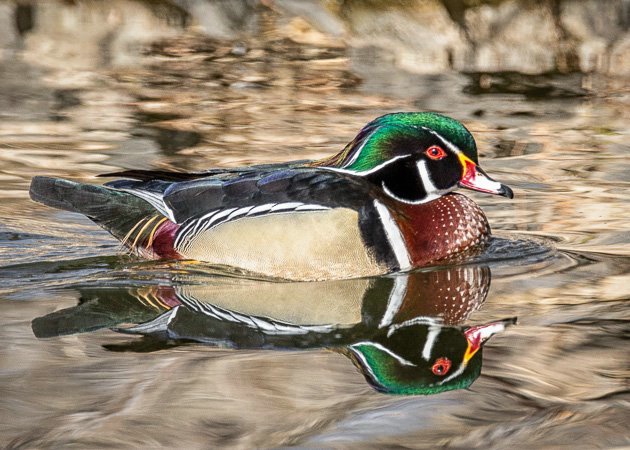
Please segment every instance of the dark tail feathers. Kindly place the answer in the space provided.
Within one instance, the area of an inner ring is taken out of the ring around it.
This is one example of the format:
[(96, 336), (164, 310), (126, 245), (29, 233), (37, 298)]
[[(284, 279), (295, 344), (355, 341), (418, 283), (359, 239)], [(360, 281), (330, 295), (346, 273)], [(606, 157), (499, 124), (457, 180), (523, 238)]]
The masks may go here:
[(121, 241), (128, 241), (131, 233), (141, 221), (164, 217), (155, 208), (145, 201), (129, 193), (109, 188), (104, 186), (79, 183), (63, 179), (38, 176), (32, 179), (30, 190), (30, 197), (35, 201), (60, 209), (83, 214), (107, 230)]

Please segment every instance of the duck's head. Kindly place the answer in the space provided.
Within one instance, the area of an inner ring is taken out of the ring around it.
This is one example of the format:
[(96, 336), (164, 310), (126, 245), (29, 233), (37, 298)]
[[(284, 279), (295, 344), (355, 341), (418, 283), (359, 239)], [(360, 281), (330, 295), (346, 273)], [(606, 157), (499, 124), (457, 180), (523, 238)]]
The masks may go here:
[(394, 325), (385, 330), (383, 335), (372, 340), (361, 341), (348, 347), (350, 356), (363, 373), (369, 383), (378, 390), (389, 394), (420, 395), (435, 394), (450, 390), (468, 388), (480, 374), (482, 363), (482, 346), (493, 335), (504, 330), (509, 325), (515, 323), (516, 319), (512, 318), (477, 326), (467, 327), (443, 326), (437, 323), (431, 324), (424, 321), (408, 321), (404, 324)]
[(491, 179), (479, 166), (476, 143), (470, 132), (458, 121), (436, 113), (422, 112), (418, 113), (396, 113), (382, 116), (367, 124), (342, 152), (317, 164), (331, 169), (367, 178), (383, 190), (385, 194), (400, 201), (413, 204), (426, 203), (452, 191), (459, 187), (512, 198), (514, 194), (509, 187)]

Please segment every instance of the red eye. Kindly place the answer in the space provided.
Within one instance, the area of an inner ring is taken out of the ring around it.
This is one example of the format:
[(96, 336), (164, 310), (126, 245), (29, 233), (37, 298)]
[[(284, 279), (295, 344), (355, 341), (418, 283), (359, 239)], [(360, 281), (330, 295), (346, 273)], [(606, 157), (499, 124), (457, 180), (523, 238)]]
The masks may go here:
[(430, 146), (425, 152), (425, 153), (430, 159), (435, 160), (440, 160), (447, 156), (446, 152), (440, 147), (438, 146)]
[(432, 371), (434, 375), (442, 376), (448, 373), (451, 367), (451, 361), (445, 357), (441, 357), (436, 360), (432, 367)]

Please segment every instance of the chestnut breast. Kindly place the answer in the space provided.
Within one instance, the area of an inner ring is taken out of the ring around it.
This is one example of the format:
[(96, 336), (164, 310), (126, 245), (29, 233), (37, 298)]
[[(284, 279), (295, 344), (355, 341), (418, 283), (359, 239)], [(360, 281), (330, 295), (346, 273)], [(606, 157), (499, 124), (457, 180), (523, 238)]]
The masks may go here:
[(490, 234), (490, 226), (481, 208), (472, 200), (460, 194), (448, 194), (428, 203), (418, 205), (398, 203), (395, 208), (398, 224), (409, 254), (411, 264), (416, 267), (430, 264), (436, 262), (455, 258), (483, 248), (487, 244)]

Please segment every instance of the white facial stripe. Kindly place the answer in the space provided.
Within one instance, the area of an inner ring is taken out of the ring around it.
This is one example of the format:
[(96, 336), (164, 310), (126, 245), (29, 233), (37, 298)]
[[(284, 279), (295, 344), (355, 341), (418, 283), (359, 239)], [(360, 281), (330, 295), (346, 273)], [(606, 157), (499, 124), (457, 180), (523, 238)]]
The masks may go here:
[(355, 353), (362, 357), (361, 359), (366, 362), (358, 350), (356, 350), (356, 347), (361, 346), (370, 346), (378, 349), (391, 356), (399, 362), (404, 365), (411, 366), (416, 366), (415, 364), (403, 358), (399, 355), (395, 353), (391, 350), (378, 343), (368, 341), (364, 341), (351, 345), (351, 349), (355, 351)]
[(407, 291), (408, 275), (404, 274), (403, 275), (399, 275), (394, 278), (394, 285), (390, 293), (386, 310), (379, 325), (379, 329), (391, 324), (393, 319), (400, 308), (402, 304)]
[(349, 348), (356, 357), (361, 360), (362, 364), (363, 367), (366, 368), (372, 378), (376, 381), (378, 381), (378, 380), (372, 368), (368, 363), (366, 357), (359, 351), (351, 346)]
[[(435, 187), (428, 171), (425, 161), (418, 161), (417, 165), (420, 177), (428, 195), (420, 200), (410, 200), (402, 198), (393, 193), (383, 182), (381, 186), (384, 192), (389, 196), (403, 203), (416, 205), (426, 203), (434, 200), (456, 189), (457, 185), (449, 189), (440, 190)], [(350, 174), (363, 177), (376, 172), (398, 160), (404, 158), (411, 157), (411, 154), (397, 156), (378, 165), (367, 171), (356, 171), (345, 169), (355, 162), (360, 151), (357, 151), (352, 160), (341, 168), (325, 167), (321, 168), (337, 172)], [(456, 146), (436, 132), (426, 127), (421, 127), (435, 136), (448, 148), (456, 154), (462, 154), (461, 150)]]
[[(389, 160), (367, 171), (359, 171), (347, 170), (346, 168), (355, 163), (364, 147), (376, 130), (375, 130), (366, 138), (360, 148), (356, 151), (351, 160), (340, 168), (322, 167), (325, 169), (362, 176), (368, 175), (377, 171), (395, 161), (413, 155), (400, 155)], [(462, 152), (458, 147), (430, 128), (424, 127), (420, 127), (429, 132), (435, 136), (448, 148), (456, 154), (461, 154)]]
[(378, 130), (378, 126), (367, 136), (365, 138), (363, 142), (360, 147), (356, 150), (351, 159), (349, 162), (343, 165), (343, 168), (347, 168), (347, 167), (352, 165), (358, 158), (364, 147), (370, 139), (374, 133)]
[(400, 269), (401, 270), (409, 270), (412, 266), (405, 242), (400, 230), (387, 208), (383, 204), (376, 200), (375, 199), (374, 205), (384, 229), (388, 241), (393, 251)]
[(400, 155), (390, 159), (366, 171), (360, 171), (350, 170), (342, 168), (326, 167), (321, 167), (321, 169), (328, 170), (336, 172), (350, 174), (358, 176), (365, 176), (373, 173), (378, 171), (387, 166), (400, 159), (405, 158), (413, 156), (409, 154), (407, 155)]
[(425, 127), (421, 127), (424, 129), (429, 132), (435, 136), (448, 148), (452, 151), (457, 154), (461, 154), (462, 152), (459, 148), (449, 141), (447, 140), (441, 135), (435, 131), (431, 129)]
[(420, 324), (422, 325), (437, 326), (442, 322), (440, 318), (433, 317), (427, 316), (419, 316), (404, 322), (397, 324), (392, 325), (388, 330), (387, 337), (390, 337), (393, 333), (399, 329), (404, 328), (408, 326)]
[(430, 326), (428, 332), (426, 341), (422, 351), (422, 357), (425, 361), (429, 361), (431, 357), (433, 347), (441, 331), (442, 327), (438, 327)]
[(443, 384), (455, 378), (463, 373), (467, 365), (466, 363), (462, 362), (456, 371), (454, 372), (450, 375), (439, 382), (438, 384), (442, 385)]

